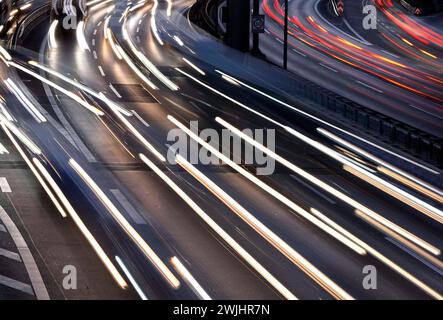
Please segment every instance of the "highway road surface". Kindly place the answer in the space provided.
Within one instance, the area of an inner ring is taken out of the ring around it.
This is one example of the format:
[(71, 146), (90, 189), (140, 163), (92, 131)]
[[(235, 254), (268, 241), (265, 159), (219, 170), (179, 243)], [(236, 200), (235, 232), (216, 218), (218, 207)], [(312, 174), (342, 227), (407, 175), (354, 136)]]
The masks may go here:
[[(10, 42), (3, 41), (0, 53), (1, 104), (0, 171), (0, 299), (392, 299), (442, 299), (443, 198), (441, 170), (370, 138), (358, 131), (311, 111), (282, 93), (277, 81), (291, 83), (294, 75), (223, 46), (189, 21), (189, 10), (194, 1), (126, 1), (92, 0), (87, 2), (88, 16), (73, 30), (66, 30), (62, 20), (48, 18), (51, 10), (46, 1), (20, 1), (21, 23)], [(432, 63), (442, 63), (420, 56), (424, 65), (406, 64), (408, 58), (385, 58), (384, 49), (359, 38), (359, 50), (347, 43), (349, 36), (335, 27), (321, 33), (327, 22), (313, 1), (292, 1), (291, 68), (320, 81), (331, 90), (382, 108), (386, 107), (407, 122), (423, 111), (402, 107), (405, 102), (427, 108), (419, 124), (440, 135), (441, 75)], [(269, 15), (276, 16), (263, 43), (277, 56), (279, 5), (270, 0), (263, 3)], [(77, 289), (67, 288), (65, 266), (77, 269)], [(339, 58), (357, 60), (355, 67), (336, 64)], [(407, 81), (411, 90), (392, 83)], [(337, 53), (337, 37), (342, 37), (342, 49)], [(300, 37), (314, 45), (300, 45)]]

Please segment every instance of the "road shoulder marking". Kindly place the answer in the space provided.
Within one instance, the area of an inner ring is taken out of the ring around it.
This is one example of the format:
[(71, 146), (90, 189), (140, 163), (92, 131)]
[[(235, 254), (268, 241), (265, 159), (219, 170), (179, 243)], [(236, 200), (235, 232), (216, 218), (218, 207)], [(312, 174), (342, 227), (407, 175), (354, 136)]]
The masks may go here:
[(23, 237), (17, 227), (1, 205), (0, 208), (0, 219), (3, 223), (11, 236), (17, 248), (27, 271), (33, 287), (35, 295), (38, 300), (49, 300), (50, 298), (37, 265)]

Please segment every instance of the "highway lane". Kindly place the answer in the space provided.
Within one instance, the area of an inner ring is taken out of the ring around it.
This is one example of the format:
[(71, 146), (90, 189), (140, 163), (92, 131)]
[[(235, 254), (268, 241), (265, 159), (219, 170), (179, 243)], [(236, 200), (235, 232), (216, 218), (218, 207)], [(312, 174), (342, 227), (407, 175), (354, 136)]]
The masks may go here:
[[(299, 248), (306, 246), (303, 250), (304, 255), (309, 253), (312, 255), (312, 261), (321, 261), (320, 265), (323, 267), (321, 268), (329, 273), (334, 274), (334, 278), (341, 282), (346, 282), (345, 287), (348, 287), (363, 297), (372, 294), (372, 292), (360, 292), (357, 288), (360, 284), (360, 282), (355, 280), (348, 283), (349, 279), (345, 281), (347, 275), (351, 274), (351, 269), (353, 276), (349, 278), (357, 279), (357, 275), (361, 275), (361, 270), (362, 262), (360, 261), (356, 262), (346, 251), (345, 253), (341, 245), (336, 244), (330, 249), (329, 238), (322, 236), (322, 246), (318, 245), (319, 240), (318, 235), (314, 234), (312, 228), (308, 228), (293, 221), (293, 216), (289, 215), (285, 207), (277, 209), (270, 199), (267, 201), (263, 201), (260, 206), (252, 206), (257, 201), (254, 199), (260, 199), (262, 197), (249, 195), (248, 192), (251, 188), (245, 181), (241, 184), (241, 179), (233, 183), (234, 177), (231, 178), (232, 174), (223, 174), (219, 173), (211, 176), (215, 181), (220, 184), (222, 179), (229, 177), (229, 183), (226, 187), (226, 189), (236, 187), (244, 192), (241, 198), (242, 202), (246, 203), (250, 210), (266, 221), (271, 225), (282, 232), (291, 242)], [(186, 119), (189, 117), (183, 117), (183, 109), (188, 110), (186, 114), (201, 114), (201, 116), (197, 117), (202, 123), (206, 123), (208, 116), (207, 111), (202, 111), (203, 105), (197, 106), (197, 107), (184, 99), (177, 99), (177, 95), (174, 95), (175, 101), (178, 101), (181, 107), (179, 112), (177, 112), (177, 104), (175, 105), (167, 102), (164, 97), (172, 94), (166, 93), (164, 88), (157, 99), (161, 101), (161, 105), (158, 104), (148, 105), (140, 103), (133, 103), (130, 106), (139, 112), (144, 112), (150, 124), (149, 130), (144, 128), (143, 133), (147, 135), (149, 134), (150, 141), (158, 140), (157, 146), (159, 146), (165, 142), (165, 137), (172, 125), (165, 120), (167, 114), (173, 114), (179, 116), (180, 118)], [(108, 60), (101, 60), (101, 56), (95, 59), (93, 51), (90, 55), (88, 54), (86, 59), (82, 59), (80, 54), (77, 52), (74, 59), (66, 59), (67, 57), (63, 55), (63, 60), (71, 61), (75, 61), (76, 65), (75, 65), (77, 73), (83, 75), (82, 82), (91, 81), (102, 82), (101, 76), (94, 71), (89, 74), (88, 75), (87, 70), (94, 70), (96, 69), (81, 67), (86, 65), (85, 61), (98, 60), (103, 69), (104, 73), (109, 76), (114, 74), (114, 77), (119, 80), (112, 80), (110, 81), (120, 83), (121, 79), (124, 78), (127, 84), (138, 81), (129, 77), (130, 72), (124, 65), (113, 60), (111, 55), (107, 54)], [(231, 218), (228, 222), (223, 225), (227, 228), (231, 228), (234, 225), (238, 226), (242, 233), (246, 231), (247, 236), (242, 238), (241, 243), (252, 250), (257, 251), (257, 248), (267, 248), (262, 250), (268, 255), (272, 248), (266, 247), (265, 243), (259, 241), (259, 238), (245, 226), (243, 226), (239, 220)], [(285, 282), (292, 283), (291, 279), (287, 279), (286, 274), (288, 274), (296, 286), (297, 290), (305, 293), (307, 298), (320, 295), (323, 296), (318, 290), (307, 282), (305, 286), (302, 286), (300, 282), (308, 280), (303, 280), (304, 277), (298, 272), (299, 276), (295, 277), (296, 271), (292, 269), (288, 269), (294, 271), (285, 273)], [(239, 117), (238, 114), (238, 107), (224, 100), (211, 95), (206, 91), (203, 96), (206, 101), (210, 95), (210, 98), (211, 105), (223, 105), (224, 108), (232, 108), (231, 113), (224, 110), (223, 114), (231, 117), (231, 121), (235, 121), (236, 126), (245, 126), (244, 120), (237, 123)], [(392, 288), (401, 284), (398, 280), (394, 281), (390, 280), (393, 277), (388, 270), (384, 270), (387, 274), (386, 279), (382, 282), (388, 284), (386, 290), (381, 293), (377, 293), (388, 297), (393, 294), (398, 297), (400, 293), (408, 292), (410, 295), (419, 294), (407, 284), (404, 285), (410, 289), (397, 290), (397, 291)], [(91, 137), (91, 132), (99, 133), (90, 129), (97, 126), (97, 122), (93, 122), (85, 113), (74, 112), (77, 113), (75, 123), (83, 122), (81, 126), (76, 125), (76, 130), (83, 132), (88, 129), (90, 130), (89, 134), (82, 134), (79, 136), (83, 136)], [(201, 96), (202, 92), (201, 88), (196, 89), (194, 83), (183, 77), (175, 79), (178, 83), (179, 87), (189, 96)], [(183, 182), (186, 182), (188, 188), (188, 192), (192, 192), (193, 188), (195, 193), (190, 193), (195, 197), (200, 196), (205, 193), (201, 186), (198, 193), (194, 188), (198, 188), (192, 178), (186, 175), (178, 178), (178, 174), (174, 173), (174, 178)], [(142, 190), (149, 190), (152, 188), (147, 188), (142, 181), (137, 173), (133, 173), (134, 179), (130, 179), (125, 187), (128, 188), (131, 184), (133, 189), (137, 189), (139, 194)], [(229, 215), (229, 211), (224, 210), (215, 205), (214, 200), (206, 200), (206, 196), (203, 201), (199, 199), (199, 202), (208, 203), (204, 207), (210, 210), (217, 211), (219, 216), (225, 216)], [(279, 268), (287, 268), (289, 265), (280, 259), (281, 263), (277, 264), (275, 262), (276, 256), (273, 252), (267, 263), (272, 270), (279, 270)], [(222, 87), (224, 92), (236, 92), (235, 95), (240, 94), (234, 89), (230, 88), (231, 84), (224, 83), (223, 85), (220, 85), (220, 80), (213, 77), (211, 77), (212, 81), (216, 82), (218, 88)], [(310, 204), (312, 207), (312, 203), (316, 203), (319, 201), (315, 197), (318, 196), (318, 192), (315, 196), (312, 195), (312, 189), (307, 188), (301, 193), (303, 199), (311, 197), (316, 200), (311, 200)], [(279, 212), (281, 216), (280, 220), (275, 221), (269, 218), (269, 212)], [(89, 36), (89, 38), (93, 47), (92, 42), (96, 24), (91, 24), (90, 30), (86, 32)], [(273, 184), (277, 183), (286, 182), (281, 175), (271, 178)], [(94, 45), (104, 49), (107, 45), (106, 42), (102, 42), (98, 43), (98, 41), (103, 41), (103, 39), (99, 40), (97, 39)], [(260, 120), (256, 118), (246, 127), (259, 126)], [(317, 153), (312, 154), (312, 151), (307, 155), (308, 159), (314, 158), (318, 158), (321, 156)], [(397, 204), (395, 204), (399, 209), (400, 216), (406, 213), (404, 207)], [(210, 113), (210, 119), (219, 114), (219, 108), (215, 107), (216, 113)], [(290, 141), (290, 147), (283, 147), (283, 149), (293, 149), (294, 148), (294, 141)], [(302, 150), (306, 148), (302, 142), (295, 145)], [(168, 223), (165, 219), (161, 226), (171, 226), (171, 219)], [(249, 99), (255, 99), (262, 102), (259, 104), (264, 104), (263, 99), (257, 96)], [(254, 244), (248, 246), (246, 239), (253, 239)], [(164, 216), (164, 211), (158, 210), (157, 216)], [(155, 185), (159, 184), (161, 181), (155, 180), (151, 182)], [(295, 188), (293, 180), (289, 185), (291, 189)], [(118, 158), (117, 153), (111, 152), (117, 161)], [(171, 61), (169, 61), (164, 64), (171, 68)], [(207, 122), (210, 126), (214, 126), (213, 120)], [(349, 185), (347, 188), (355, 189), (355, 181), (350, 188)], [(165, 199), (164, 201), (168, 203), (174, 203), (174, 201)], [(160, 194), (165, 194), (167, 190), (163, 190), (158, 196), (160, 199)], [(61, 70), (60, 63), (56, 66), (57, 70)], [(100, 156), (104, 155), (108, 157), (109, 153), (104, 152)], [(308, 161), (304, 158), (297, 161), (305, 162)], [(86, 145), (90, 145), (94, 142), (87, 141)], [(101, 148), (96, 147), (96, 144), (93, 150), (100, 150)], [(328, 202), (327, 208), (331, 207), (330, 201), (326, 201)], [(432, 237), (433, 231), (432, 229), (430, 233), (429, 237)], [(102, 84), (102, 88), (106, 87), (107, 83)], [(196, 250), (196, 248), (192, 248), (189, 253)], [(311, 253), (316, 250), (320, 251), (315, 254)], [(125, 95), (122, 100), (129, 99)], [(205, 273), (208, 273), (209, 269), (204, 269)], [(349, 267), (350, 269), (343, 268), (343, 265)], [(49, 59), (49, 64), (55, 60)], [(262, 261), (266, 261), (265, 257), (260, 259)], [(264, 128), (270, 124), (263, 124)], [(118, 70), (116, 77), (115, 75), (115, 70)], [(317, 170), (318, 163), (314, 166)], [(311, 291), (305, 292), (306, 289), (310, 289)], [(162, 85), (156, 82), (156, 85), (160, 86)], [(139, 188), (134, 186), (141, 184)], [(234, 192), (228, 192), (231, 194), (237, 194)], [(333, 207), (333, 213), (337, 210)], [(176, 204), (177, 208), (182, 206)], [(431, 226), (427, 226), (427, 222), (425, 222), (425, 226), (429, 227)], [(74, 108), (79, 108), (76, 106), (71, 106)], [(118, 147), (118, 143), (113, 144)], [(371, 205), (375, 201), (370, 201)], [(210, 280), (205, 279), (205, 283)], [(431, 274), (430, 279), (434, 278)], [(418, 225), (423, 222), (417, 222)], [(275, 263), (270, 263), (269, 261), (273, 261)], [(148, 43), (152, 45), (152, 41)], [(95, 72), (95, 76), (91, 75)], [(145, 110), (149, 107), (149, 111)], [(290, 180), (289, 176), (286, 180)], [(184, 209), (180, 208), (180, 212)], [(415, 228), (413, 232), (417, 232)], [(298, 232), (294, 232), (294, 230), (298, 230)], [(238, 270), (233, 268), (233, 270), (239, 271)], [(108, 53), (110, 52), (108, 46)], [(146, 211), (150, 213), (152, 213), (148, 210)], [(435, 240), (433, 237), (431, 240)], [(404, 264), (405, 260), (402, 261)], [(293, 155), (291, 155), (292, 160)], [(108, 159), (104, 157), (103, 159)], [(119, 179), (124, 179), (123, 177)]]
[[(336, 22), (341, 28), (330, 22), (324, 8), (326, 1), (290, 1), (291, 28), (290, 47), (289, 62), (291, 70), (322, 86), (342, 95), (367, 107), (388, 115), (426, 131), (432, 130), (432, 134), (439, 136), (442, 130), (439, 123), (441, 104), (438, 100), (441, 87), (441, 83), (437, 81), (439, 76), (434, 74), (436, 67), (431, 71), (424, 69), (434, 81), (429, 81), (428, 76), (421, 75), (417, 77), (413, 74), (407, 75), (402, 72), (408, 69), (421, 69), (410, 57), (400, 59), (386, 51), (386, 48), (377, 46), (360, 39), (369, 33), (374, 34), (379, 30), (364, 33), (359, 38), (348, 29), (346, 34), (343, 30), (343, 21)], [(268, 15), (268, 34), (262, 37), (262, 48), (269, 58), (277, 63), (281, 63), (283, 47), (282, 42), (282, 10), (278, 5), (279, 1), (267, 1), (263, 2)], [(360, 30), (362, 22), (355, 19), (362, 16), (358, 10), (360, 6), (354, 5), (349, 6), (349, 16), (353, 16), (351, 28), (360, 22), (360, 27), (354, 29)], [(425, 96), (429, 94), (433, 95), (436, 100)], [(412, 71), (419, 75), (422, 71)], [(415, 80), (406, 80), (412, 76)], [(398, 66), (394, 64), (400, 64), (407, 67)], [(420, 52), (421, 56), (427, 56)], [(394, 70), (393, 74), (388, 70)], [(417, 86), (413, 84), (418, 81)]]

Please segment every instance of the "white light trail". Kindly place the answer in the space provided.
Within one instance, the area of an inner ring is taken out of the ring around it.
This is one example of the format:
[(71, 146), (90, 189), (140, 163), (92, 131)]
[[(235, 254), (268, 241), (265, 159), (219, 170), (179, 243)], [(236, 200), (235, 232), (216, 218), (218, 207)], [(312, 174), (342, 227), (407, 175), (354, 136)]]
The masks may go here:
[(182, 263), (177, 257), (173, 257), (172, 259), (171, 257), (171, 262), (176, 270), (185, 280), (191, 287), (195, 293), (197, 293), (200, 298), (200, 299), (205, 300), (213, 300), (212, 299), (197, 281)]
[(84, 32), (84, 21), (80, 21), (77, 26), (76, 33), (77, 41), (80, 48), (84, 51), (90, 51), (90, 49), (86, 40)]
[[(403, 236), (413, 242), (432, 253), (437, 255), (440, 254), (440, 250), (434, 246), (396, 225), (350, 197), (319, 179), (298, 167), (261, 144), (217, 116), (216, 121), (226, 128), (240, 137), (247, 142), (274, 159), (292, 171), (330, 194), (346, 203), (352, 207), (363, 212), (377, 220)], [(299, 135), (296, 131), (293, 133)], [(289, 131), (294, 129), (288, 128)]]
[(61, 92), (81, 105), (93, 113), (98, 116), (103, 116), (104, 114), (102, 111), (96, 108), (85, 101), (77, 95), (69, 91), (49, 80), (26, 68), (14, 62), (10, 62), (10, 65), (26, 73), (47, 84), (57, 90)]
[[(224, 191), (206, 176), (181, 156), (177, 154), (176, 162), (202, 184), (253, 229), (265, 239), (293, 263), (333, 296), (338, 299), (345, 300), (352, 300), (353, 298), (345, 291), (302, 256), (248, 211)], [(348, 241), (353, 249), (360, 254), (365, 254), (364, 250)]]
[(121, 268), (122, 269), (132, 285), (142, 300), (148, 300), (148, 299), (142, 290), (137, 283), (134, 278), (130, 273), (126, 266), (120, 258), (121, 257), (116, 256), (115, 258), (117, 262)]

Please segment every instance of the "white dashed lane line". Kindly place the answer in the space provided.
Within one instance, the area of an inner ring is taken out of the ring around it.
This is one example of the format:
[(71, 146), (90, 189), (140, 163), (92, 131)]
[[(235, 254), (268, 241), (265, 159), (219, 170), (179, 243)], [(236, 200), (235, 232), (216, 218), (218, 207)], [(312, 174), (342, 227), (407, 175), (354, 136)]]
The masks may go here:
[(111, 189), (110, 191), (125, 210), (130, 216), (131, 218), (136, 224), (141, 225), (146, 224), (146, 222), (132, 205), (129, 201), (119, 189)]

